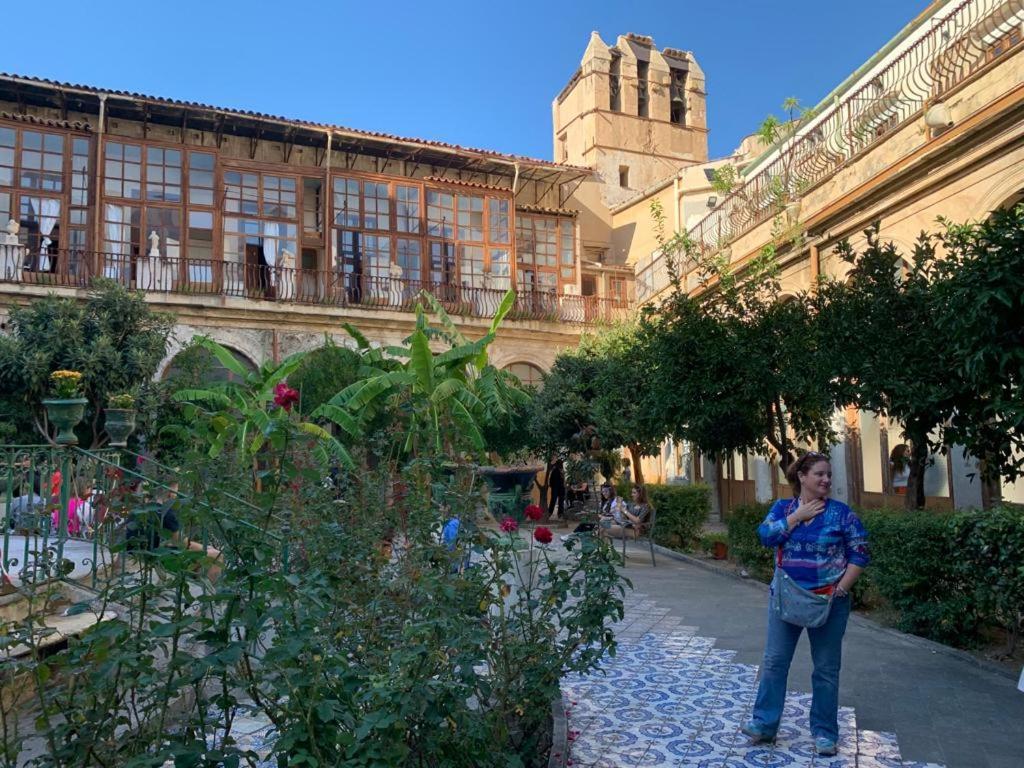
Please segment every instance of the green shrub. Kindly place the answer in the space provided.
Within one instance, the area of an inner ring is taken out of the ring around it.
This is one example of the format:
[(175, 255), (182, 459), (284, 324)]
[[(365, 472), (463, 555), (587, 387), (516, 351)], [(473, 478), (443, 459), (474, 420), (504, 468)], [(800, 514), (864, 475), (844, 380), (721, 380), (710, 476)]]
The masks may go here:
[(753, 503), (736, 507), (730, 513), (727, 520), (727, 531), (730, 556), (746, 568), (754, 578), (767, 581), (771, 578), (773, 568), (774, 550), (763, 546), (758, 538), (757, 529), (768, 513), (771, 504), (765, 503)]
[(650, 484), (646, 486), (649, 500), (656, 510), (655, 541), (660, 544), (678, 549), (689, 548), (698, 538), (710, 512), (710, 488), (705, 484), (682, 485), (656, 485)]
[(961, 555), (955, 562), (965, 571), (965, 589), (968, 595), (972, 595), (987, 621), (1000, 625), (1007, 633), (1007, 654), (1013, 654), (1024, 620), (1024, 507), (1002, 507), (979, 513), (973, 512), (956, 515), (952, 522)]
[(957, 534), (957, 519), (987, 514), (975, 512), (955, 514), (920, 511), (916, 512), (874, 510), (861, 512), (860, 516), (868, 531), (872, 561), (865, 573), (865, 589), (874, 588), (896, 612), (895, 624), (901, 630), (960, 646), (973, 645), (982, 619), (981, 605), (973, 593), (972, 582), (977, 580), (978, 574), (970, 574)]

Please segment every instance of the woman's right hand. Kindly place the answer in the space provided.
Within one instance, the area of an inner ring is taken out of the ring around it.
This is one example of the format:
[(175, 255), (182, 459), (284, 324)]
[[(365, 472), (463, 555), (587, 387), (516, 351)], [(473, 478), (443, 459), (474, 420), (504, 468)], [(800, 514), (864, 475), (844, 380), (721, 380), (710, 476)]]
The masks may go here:
[(825, 507), (825, 502), (821, 499), (816, 499), (809, 501), (801, 502), (795, 511), (788, 516), (791, 521), (793, 525), (808, 521), (821, 514)]

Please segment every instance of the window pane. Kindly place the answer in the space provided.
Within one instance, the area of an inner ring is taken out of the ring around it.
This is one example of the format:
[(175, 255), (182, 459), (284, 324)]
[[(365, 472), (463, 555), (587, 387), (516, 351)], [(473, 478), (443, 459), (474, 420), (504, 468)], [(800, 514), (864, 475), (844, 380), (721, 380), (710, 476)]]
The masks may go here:
[[(179, 258), (181, 254), (180, 242), (181, 244), (180, 210), (176, 208), (168, 208), (146, 207), (146, 218), (145, 237), (149, 237), (150, 233), (155, 232), (159, 238), (159, 251), (161, 255), (170, 258)], [(148, 253), (149, 246), (147, 241), (146, 248)]]
[(285, 178), (268, 175), (263, 175), (263, 216), (286, 218), (292, 219), (296, 217), (296, 189), (294, 179)]
[(458, 240), (483, 241), (483, 198), (479, 197), (462, 196), (458, 197)]
[(23, 145), (21, 155), (21, 166), (20, 185), (24, 188), (52, 191), (62, 191), (63, 156), (64, 136), (26, 131), (22, 133)]
[(388, 196), (388, 187), (387, 183), (363, 182), (363, 226), (368, 229), (390, 229), (390, 204)]
[(489, 241), (493, 243), (509, 243), (509, 201), (491, 198), (488, 200), (489, 206), (488, 215)]
[(14, 173), (15, 141), (15, 130), (7, 128), (0, 128), (0, 185), (5, 186), (13, 186)]
[(453, 247), (450, 243), (430, 242), (430, 273), (429, 278), (431, 282), (437, 285), (450, 285), (454, 283), (455, 271), (455, 260)]
[(421, 277), (421, 267), (422, 261), (421, 244), (418, 239), (399, 238), (396, 243), (396, 263), (402, 270), (402, 279), (410, 281), (419, 281)]
[(107, 196), (137, 200), (141, 198), (141, 147), (108, 141), (106, 145), (106, 156), (104, 166), (104, 192)]
[(212, 282), (212, 264), (206, 263), (213, 260), (213, 217), (212, 212), (200, 211), (189, 211), (187, 253), (189, 259), (188, 276), (189, 282)]
[(454, 233), (454, 196), (449, 193), (428, 189), (426, 193), (427, 201), (427, 235), (447, 238), (452, 238)]
[(359, 208), (359, 182), (353, 179), (335, 178), (333, 182), (333, 203), (336, 225), (347, 227), (358, 227), (360, 223)]
[(461, 286), (469, 288), (485, 288), (484, 273), (484, 247), (477, 246), (459, 245), (459, 265)]
[(398, 231), (416, 234), (420, 233), (420, 189), (416, 187), (396, 186), (396, 225)]

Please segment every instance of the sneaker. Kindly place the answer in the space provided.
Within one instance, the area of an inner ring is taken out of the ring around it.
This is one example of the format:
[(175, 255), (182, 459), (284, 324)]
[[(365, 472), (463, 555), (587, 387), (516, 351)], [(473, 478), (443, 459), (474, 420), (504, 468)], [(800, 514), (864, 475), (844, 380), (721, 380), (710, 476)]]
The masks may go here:
[(837, 745), (835, 741), (827, 737), (817, 737), (815, 740), (815, 753), (821, 756), (833, 756), (837, 754)]
[(740, 730), (743, 734), (750, 738), (753, 744), (770, 743), (775, 741), (775, 734), (770, 734), (765, 731), (753, 721), (750, 721), (742, 726)]

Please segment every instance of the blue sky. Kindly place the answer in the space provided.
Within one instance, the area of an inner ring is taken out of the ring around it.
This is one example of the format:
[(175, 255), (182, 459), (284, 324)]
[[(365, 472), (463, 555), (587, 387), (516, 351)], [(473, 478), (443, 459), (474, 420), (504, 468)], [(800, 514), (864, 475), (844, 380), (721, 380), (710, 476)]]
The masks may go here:
[(609, 43), (628, 31), (653, 36), (658, 46), (693, 50), (707, 76), (711, 155), (727, 154), (789, 95), (812, 106), (928, 5), (924, 0), (617, 0), (522, 0), (504, 3), (391, 0), (385, 2), (224, 0), (149, 2), (53, 0), (5, 4), (0, 66), (3, 71), (238, 108), (544, 158), (551, 158), (551, 101), (575, 70), (593, 29)]

